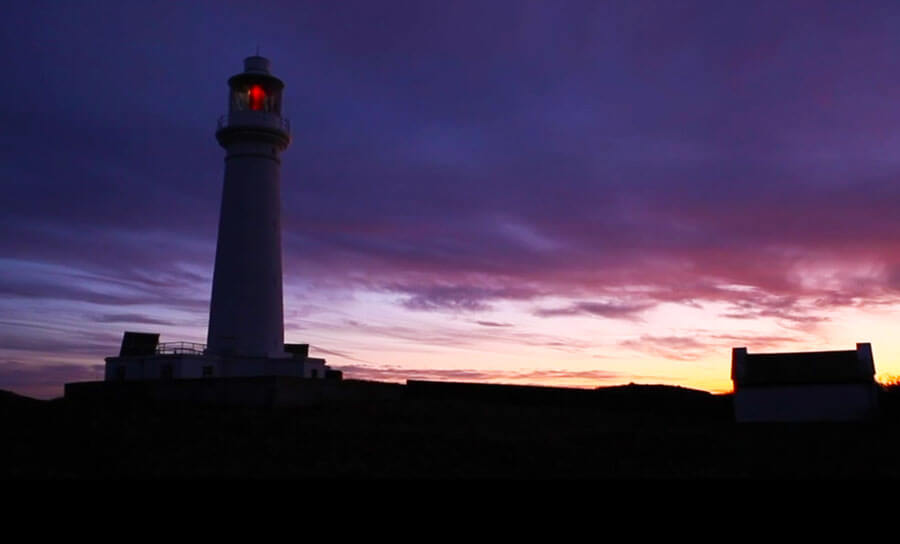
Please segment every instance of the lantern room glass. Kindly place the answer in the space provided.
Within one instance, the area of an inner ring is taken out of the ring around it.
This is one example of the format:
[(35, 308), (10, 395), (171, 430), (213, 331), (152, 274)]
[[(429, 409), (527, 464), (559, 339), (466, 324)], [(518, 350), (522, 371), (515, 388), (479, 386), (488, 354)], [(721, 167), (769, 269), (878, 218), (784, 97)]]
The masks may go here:
[(280, 114), (281, 106), (281, 89), (268, 88), (264, 84), (256, 83), (246, 83), (232, 88), (229, 107), (230, 112), (253, 111)]

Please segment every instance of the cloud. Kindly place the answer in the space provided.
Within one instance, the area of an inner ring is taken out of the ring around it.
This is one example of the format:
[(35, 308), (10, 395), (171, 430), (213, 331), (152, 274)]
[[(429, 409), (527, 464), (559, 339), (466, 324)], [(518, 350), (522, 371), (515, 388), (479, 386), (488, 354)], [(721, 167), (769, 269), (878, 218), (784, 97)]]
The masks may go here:
[(361, 362), (365, 363), (366, 361), (350, 354), (344, 351), (342, 351), (327, 349), (317, 345), (310, 345), (310, 355), (313, 357), (319, 357), (321, 354), (332, 355), (343, 359)]
[(594, 345), (591, 341), (576, 337), (518, 330), (513, 327), (492, 327), (478, 328), (446, 326), (438, 328), (424, 324), (410, 325), (383, 325), (347, 320), (343, 323), (351, 328), (357, 333), (419, 345), (421, 350), (439, 347), (466, 348), (474, 350), (483, 350), (486, 344), (492, 345), (494, 350), (498, 342), (522, 346), (549, 347), (562, 351), (575, 352), (586, 350)]
[(16, 324), (12, 326), (6, 326), (0, 329), (0, 349), (49, 354), (72, 354), (91, 355), (99, 357), (111, 354), (110, 350), (116, 350), (121, 341), (121, 332), (80, 330), (78, 324), (74, 324), (67, 329), (57, 330), (52, 327), (37, 326), (33, 327), (23, 327)]
[(665, 359), (688, 361), (698, 359), (711, 350), (711, 346), (698, 341), (695, 337), (673, 336), (662, 336), (642, 335), (637, 339), (619, 341), (620, 346), (664, 357)]
[(532, 296), (526, 289), (511, 287), (488, 287), (472, 285), (396, 285), (391, 289), (404, 293), (407, 297), (401, 303), (406, 309), (421, 311), (455, 311), (476, 312), (490, 310), (490, 301), (505, 299), (514, 299)]
[(0, 297), (73, 302), (112, 307), (143, 305), (156, 305), (169, 309), (199, 310), (208, 306), (208, 302), (198, 297), (196, 291), (196, 276), (190, 272), (180, 270), (176, 267), (150, 268), (144, 271), (120, 270), (115, 273), (102, 272), (46, 262), (11, 259), (3, 259), (3, 267), (9, 272), (4, 278), (0, 278)]
[[(223, 5), (215, 25), (206, 24), (202, 6), (184, 2), (163, 13), (138, 3), (109, 2), (91, 10), (66, 5), (49, 11), (28, 1), (9, 6), (8, 20), (22, 21), (0, 34), (0, 42), (18, 53), (7, 68), (26, 81), (42, 81), (23, 93), (13, 85), (0, 89), (0, 123), (18, 128), (0, 134), (0, 174), (6, 182), (0, 206), (0, 302), (7, 324), (0, 333), (20, 346), (37, 345), (18, 325), (96, 315), (94, 323), (116, 325), (115, 318), (162, 326), (172, 323), (163, 311), (176, 309), (202, 322), (207, 308), (221, 190), (222, 151), (212, 139), (214, 121), (223, 112), (223, 82), (240, 68), (241, 49), (220, 40), (253, 27), (282, 36), (271, 52), (274, 71), (286, 82), (285, 113), (304, 122), (282, 160), (284, 267), (286, 284), (308, 287), (312, 304), (334, 292), (394, 294), (405, 311), (470, 314), (469, 320), (511, 341), (573, 344), (568, 339), (515, 336), (478, 315), (506, 301), (534, 303), (539, 317), (594, 316), (637, 323), (655, 305), (724, 306), (726, 320), (771, 322), (804, 334), (826, 324), (835, 310), (900, 302), (900, 222), (895, 220), (900, 171), (892, 139), (899, 121), (894, 107), (900, 72), (895, 69), (892, 7), (864, 10), (822, 8), (809, 25), (809, 9), (793, 4), (722, 3), (700, 7), (626, 2), (612, 10), (596, 2), (574, 3), (564, 11), (536, 3), (500, 0), (488, 3), (447, 3), (424, 10), (385, 9), (370, 2), (306, 3), (261, 14), (251, 3)], [(385, 325), (389, 337), (450, 345), (450, 333)], [(106, 74), (103, 93), (117, 100), (97, 100), (97, 74)], [(564, 301), (557, 306), (541, 307), (542, 296)]]
[[(515, 370), (483, 370), (471, 368), (409, 368), (387, 365), (340, 365), (339, 369), (344, 371), (344, 378), (383, 381), (428, 380), (441, 381), (463, 381), (501, 383), (527, 383), (536, 384), (551, 381), (558, 383), (592, 381), (602, 383), (626, 379), (626, 374), (611, 371), (595, 370), (536, 369), (532, 370), (521, 369)], [(634, 377), (631, 373), (627, 377)]]
[(93, 316), (92, 319), (97, 322), (102, 323), (135, 323), (157, 325), (174, 325), (172, 321), (158, 319), (141, 314), (129, 313), (125, 313), (123, 314), (104, 314)]
[(797, 337), (744, 334), (711, 334), (706, 331), (696, 331), (695, 335), (687, 336), (680, 335), (662, 336), (643, 334), (636, 338), (619, 341), (618, 345), (626, 348), (676, 361), (693, 361), (712, 354), (717, 354), (724, 360), (729, 360), (731, 348), (736, 347), (748, 346), (752, 349), (770, 350), (783, 348), (785, 345), (801, 343), (803, 338)]
[(0, 362), (0, 389), (4, 389), (28, 396), (45, 399), (62, 396), (64, 383), (80, 381), (94, 381), (103, 379), (104, 365), (94, 365), (88, 366), (62, 363), (38, 365), (6, 360)]
[(786, 345), (799, 343), (803, 339), (796, 337), (757, 335), (743, 335), (739, 334), (731, 335), (724, 335), (714, 334), (709, 336), (710, 339), (717, 342), (724, 347), (748, 347), (753, 350), (764, 350), (781, 348)]
[(639, 314), (653, 307), (656, 303), (650, 302), (593, 302), (584, 301), (574, 303), (567, 307), (549, 309), (545, 308), (535, 310), (534, 314), (540, 317), (551, 317), (581, 315), (590, 315), (607, 318), (633, 320), (638, 318)]
[(802, 297), (795, 295), (779, 296), (753, 290), (746, 295), (742, 294), (729, 301), (729, 309), (720, 315), (727, 318), (745, 320), (759, 320), (763, 318), (771, 318), (781, 323), (783, 327), (807, 331), (815, 330), (819, 325), (830, 320), (828, 316), (822, 314), (835, 307), (851, 306), (855, 303), (849, 298), (826, 295), (814, 299), (810, 297)]
[(489, 321), (483, 321), (479, 320), (474, 322), (477, 324), (486, 327), (512, 327), (514, 324)]
[(461, 287), (448, 288), (439, 286), (426, 288), (426, 292), (419, 293), (404, 300), (401, 304), (408, 309), (421, 311), (444, 310), (481, 311), (489, 309), (489, 305), (483, 301), (489, 294), (477, 289)]

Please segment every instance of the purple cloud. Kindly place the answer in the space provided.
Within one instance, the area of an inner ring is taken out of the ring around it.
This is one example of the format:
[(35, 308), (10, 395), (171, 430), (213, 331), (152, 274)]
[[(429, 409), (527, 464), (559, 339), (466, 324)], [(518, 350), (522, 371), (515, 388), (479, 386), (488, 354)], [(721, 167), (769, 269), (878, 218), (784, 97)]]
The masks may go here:
[(732, 347), (751, 346), (757, 349), (769, 349), (782, 348), (786, 345), (795, 344), (803, 340), (797, 337), (753, 335), (706, 334), (699, 330), (695, 336), (658, 336), (643, 334), (636, 338), (619, 341), (618, 345), (632, 350), (662, 357), (670, 360), (681, 361), (693, 361), (713, 353), (721, 354), (726, 361)]
[[(894, 137), (900, 122), (894, 22), (900, 10), (893, 2), (866, 2), (865, 6), (734, 3), (578, 2), (557, 6), (501, 0), (488, 3), (459, 1), (422, 9), (360, 1), (287, 5), (263, 11), (248, 3), (223, 2), (211, 20), (204, 5), (186, 3), (160, 13), (152, 7), (111, 1), (86, 7), (27, 1), (9, 6), (0, 44), (15, 52), (6, 69), (34, 85), (0, 87), (0, 122), (17, 130), (0, 132), (0, 173), (6, 181), (0, 207), (0, 302), (5, 318), (0, 337), (27, 352), (42, 344), (33, 323), (85, 316), (111, 338), (121, 335), (119, 320), (158, 325), (183, 322), (162, 312), (173, 309), (201, 324), (207, 311), (221, 187), (222, 151), (213, 140), (214, 122), (224, 111), (224, 83), (255, 45), (227, 38), (255, 33), (274, 38), (262, 48), (286, 83), (285, 107), (296, 128), (282, 165), (284, 280), (326, 308), (325, 293), (364, 291), (395, 295), (402, 310), (465, 313), (469, 321), (511, 341), (567, 344), (569, 339), (519, 337), (484, 314), (504, 301), (533, 303), (540, 317), (591, 316), (634, 321), (659, 304), (724, 305), (721, 318), (774, 321), (804, 334), (826, 323), (834, 309), (876, 306), (900, 302), (900, 222), (894, 220), (900, 195)], [(367, 331), (449, 346), (447, 335), (397, 325)], [(675, 348), (668, 334), (649, 334), (652, 345)], [(637, 286), (640, 298), (622, 300), (622, 293)], [(570, 302), (544, 308), (542, 296)], [(72, 330), (57, 349), (74, 345)], [(294, 317), (291, 330), (305, 330)]]
[(140, 314), (127, 313), (123, 314), (104, 314), (91, 317), (95, 321), (101, 323), (136, 323), (154, 325), (174, 325), (174, 323), (170, 321), (158, 319)]
[(534, 311), (535, 315), (542, 317), (550, 317), (580, 315), (589, 315), (614, 319), (626, 319), (630, 320), (637, 319), (640, 314), (656, 305), (652, 302), (628, 302), (624, 303), (608, 302), (578, 302), (566, 307), (551, 309), (538, 309)]
[(503, 299), (512, 299), (530, 296), (525, 290), (514, 288), (504, 288), (482, 287), (463, 285), (442, 285), (402, 286), (395, 288), (408, 296), (401, 304), (408, 309), (428, 311), (433, 310), (448, 310), (476, 312), (490, 309), (489, 301)]
[(514, 324), (489, 321), (484, 321), (480, 320), (474, 322), (477, 324), (486, 327), (512, 327)]
[(71, 364), (55, 364), (37, 365), (14, 361), (0, 361), (0, 389), (8, 390), (31, 397), (47, 399), (62, 396), (64, 383), (80, 381), (94, 381), (103, 379), (103, 365), (86, 366)]
[(621, 379), (626, 375), (620, 373), (600, 370), (579, 371), (575, 370), (496, 370), (488, 371), (470, 368), (408, 368), (385, 365), (341, 365), (341, 369), (344, 373), (345, 378), (384, 381), (426, 380), (445, 381), (466, 381), (504, 383), (541, 383), (550, 380), (593, 380), (600, 382)]

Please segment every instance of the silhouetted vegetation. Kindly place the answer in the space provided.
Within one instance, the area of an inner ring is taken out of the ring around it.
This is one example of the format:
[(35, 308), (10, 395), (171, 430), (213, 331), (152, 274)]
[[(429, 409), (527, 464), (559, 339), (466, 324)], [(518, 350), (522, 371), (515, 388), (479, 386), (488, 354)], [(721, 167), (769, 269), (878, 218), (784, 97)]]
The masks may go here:
[(882, 383), (880, 387), (880, 396), (879, 401), (881, 416), (884, 421), (896, 421), (900, 420), (900, 379), (894, 379), (886, 383)]

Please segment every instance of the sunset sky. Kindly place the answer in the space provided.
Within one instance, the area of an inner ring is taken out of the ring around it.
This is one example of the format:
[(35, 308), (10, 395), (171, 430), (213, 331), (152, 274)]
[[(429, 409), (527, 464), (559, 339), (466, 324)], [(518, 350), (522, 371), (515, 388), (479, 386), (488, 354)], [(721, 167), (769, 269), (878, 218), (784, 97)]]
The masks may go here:
[(225, 154), (213, 137), (217, 118), (226, 112), (227, 80), (258, 47), (285, 84), (284, 108), (294, 140), (283, 156), (282, 183), (286, 342), (307, 343), (347, 377), (399, 381), (408, 378), (593, 386), (633, 382), (675, 384), (718, 392), (730, 390), (731, 347), (763, 352), (848, 349), (871, 341), (879, 378), (900, 373), (900, 3), (888, 2), (453, 1), (215, 2), (18, 2), (6, 6), (0, 34), (6, 77), (0, 95), (0, 388), (44, 398), (61, 395), (65, 381), (102, 379), (103, 357), (117, 354), (123, 330), (160, 332), (162, 341), (205, 341)]

